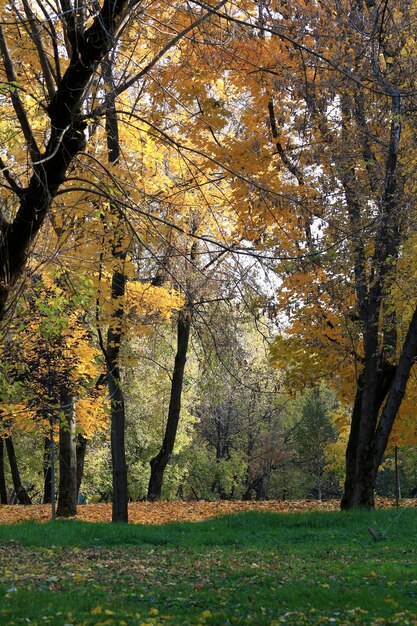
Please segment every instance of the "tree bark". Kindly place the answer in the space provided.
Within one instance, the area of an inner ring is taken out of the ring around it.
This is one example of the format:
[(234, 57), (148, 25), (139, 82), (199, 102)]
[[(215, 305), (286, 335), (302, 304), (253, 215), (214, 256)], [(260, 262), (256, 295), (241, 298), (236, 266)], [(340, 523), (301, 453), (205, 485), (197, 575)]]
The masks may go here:
[[(128, 517), (127, 470), (125, 451), (125, 408), (123, 391), (121, 385), (120, 369), (118, 365), (120, 349), (120, 343), (112, 341), (113, 333), (109, 329), (109, 333), (107, 357), (111, 366), (108, 373), (108, 387), (111, 400), (111, 448), (113, 475), (112, 522), (128, 522)], [(116, 272), (113, 276), (112, 287), (112, 293), (119, 291), (124, 295), (124, 275)]]
[(173, 452), (181, 410), (181, 399), (183, 387), (184, 373), (187, 355), (191, 325), (191, 314), (187, 306), (180, 312), (177, 324), (177, 348), (171, 386), (171, 391), (167, 422), (162, 446), (158, 454), (150, 461), (151, 469), (147, 498), (150, 501), (156, 501), (160, 500), (165, 469)]
[(77, 465), (76, 452), (75, 429), (75, 408), (74, 397), (70, 394), (65, 394), (62, 398), (62, 403), (63, 407), (59, 431), (59, 489), (57, 513), (57, 517), (75, 517), (77, 510)]
[(87, 445), (87, 440), (80, 432), (77, 437), (76, 454), (77, 476), (77, 500), (79, 495), (84, 471), (84, 467), (85, 457)]
[(23, 486), (21, 482), (20, 475), (18, 468), (13, 442), (11, 436), (8, 436), (4, 438), (6, 445), (7, 452), (10, 466), (13, 484), (17, 499), (20, 504), (27, 505), (31, 504), (31, 500), (26, 490)]
[[(377, 464), (375, 455), (376, 431), (378, 424), (378, 417), (383, 403), (389, 392), (396, 373), (396, 367), (388, 364), (378, 377), (375, 392), (371, 392), (376, 398), (370, 415), (368, 406), (364, 415), (362, 400), (363, 394), (367, 393), (364, 374), (359, 379), (352, 415), (351, 429), (346, 452), (346, 474), (343, 497), (341, 503), (341, 508), (345, 510), (355, 507), (374, 508), (374, 491), (377, 472), (381, 461)], [(384, 451), (388, 442), (388, 439), (385, 444)]]
[(50, 504), (52, 497), (52, 473), (50, 461), (50, 440), (47, 436), (44, 439), (43, 466), (44, 483), (44, 487), (43, 504)]
[(8, 502), (7, 495), (7, 491), (5, 477), (4, 452), (4, 441), (2, 437), (0, 437), (0, 504), (7, 504)]
[[(124, 305), (127, 278), (124, 272), (124, 266), (127, 255), (127, 248), (124, 239), (125, 222), (118, 208), (110, 204), (110, 210), (116, 217), (112, 249), (112, 255), (115, 265), (112, 276), (111, 293), (111, 299), (113, 306), (112, 316), (107, 335), (106, 361), (108, 388), (111, 401), (111, 442), (113, 495), (112, 502), (112, 522), (128, 522), (127, 466), (125, 452), (125, 406), (120, 369), (120, 354), (123, 337)], [(120, 157), (120, 149), (114, 87), (111, 60), (107, 60), (105, 68), (105, 79), (111, 95), (107, 98), (106, 117), (106, 132), (108, 161), (110, 165), (116, 165)]]

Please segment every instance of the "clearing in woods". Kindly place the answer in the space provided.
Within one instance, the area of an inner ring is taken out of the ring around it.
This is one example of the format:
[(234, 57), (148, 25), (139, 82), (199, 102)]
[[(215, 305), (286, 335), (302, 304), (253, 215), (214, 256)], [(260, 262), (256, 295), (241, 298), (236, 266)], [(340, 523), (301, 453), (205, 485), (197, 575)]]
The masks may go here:
[[(92, 523), (73, 520), (44, 523), (28, 522), (0, 525), (0, 624), (50, 624), (60, 626), (137, 626), (212, 624), (220, 625), (241, 624), (265, 625), (344, 624), (417, 624), (417, 509), (408, 508), (363, 512), (296, 512), (281, 514), (255, 510), (217, 517), (198, 522), (178, 522), (156, 525)], [(148, 505), (144, 503), (132, 509), (159, 511), (159, 522), (169, 503)], [(205, 502), (173, 507), (195, 517)], [(368, 530), (369, 525), (385, 538), (375, 542)], [(92, 510), (106, 510), (104, 505)], [(90, 507), (79, 507), (85, 513)]]

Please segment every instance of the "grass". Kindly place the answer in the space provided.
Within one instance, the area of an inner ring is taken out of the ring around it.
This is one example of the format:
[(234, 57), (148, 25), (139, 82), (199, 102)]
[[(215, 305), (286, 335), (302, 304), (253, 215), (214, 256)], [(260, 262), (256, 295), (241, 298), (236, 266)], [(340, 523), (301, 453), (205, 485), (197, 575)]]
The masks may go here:
[[(195, 523), (177, 523), (161, 526), (119, 525), (62, 521), (44, 524), (26, 522), (11, 526), (0, 526), (0, 624), (106, 625), (111, 626), (186, 624), (276, 624), (417, 624), (417, 509), (403, 509), (399, 515), (395, 510), (343, 513), (246, 513)], [(369, 526), (387, 534), (383, 541), (375, 542), (367, 530)]]

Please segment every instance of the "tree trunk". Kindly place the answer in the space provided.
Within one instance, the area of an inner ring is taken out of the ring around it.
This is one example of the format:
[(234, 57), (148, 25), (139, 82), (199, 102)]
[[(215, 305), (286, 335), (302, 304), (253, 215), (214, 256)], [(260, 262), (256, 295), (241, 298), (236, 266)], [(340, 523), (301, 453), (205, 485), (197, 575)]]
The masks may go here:
[(267, 500), (267, 478), (266, 476), (262, 476), (257, 484), (255, 488), (256, 498), (257, 501), (262, 501)]
[(245, 501), (251, 501), (252, 499), (252, 487), (248, 487), (247, 485), (246, 489), (242, 495), (242, 500)]
[(50, 461), (50, 439), (47, 437), (45, 437), (44, 442), (43, 465), (44, 487), (43, 504), (50, 504), (52, 496), (52, 471)]
[[(113, 227), (114, 232), (112, 248), (112, 257), (115, 263), (115, 268), (112, 275), (111, 294), (111, 300), (113, 307), (112, 318), (107, 335), (106, 361), (108, 388), (111, 401), (111, 444), (113, 489), (112, 508), (112, 522), (128, 522), (127, 467), (125, 453), (125, 407), (124, 396), (121, 383), (120, 364), (120, 353), (123, 336), (124, 302), (127, 278), (124, 272), (124, 267), (127, 255), (127, 247), (124, 238), (125, 221), (118, 207), (110, 204), (109, 209), (116, 218)], [(109, 89), (109, 93), (106, 103), (106, 136), (108, 161), (110, 165), (116, 165), (120, 157), (120, 149), (118, 129), (118, 122), (115, 104), (115, 87), (113, 78), (111, 60), (107, 59), (105, 63), (104, 75), (106, 84)]]
[[(356, 506), (368, 508), (374, 508), (374, 491), (377, 474), (383, 458), (394, 422), (404, 396), (411, 369), (417, 358), (417, 307), (411, 319), (397, 367), (391, 366), (385, 369), (384, 376), (380, 377), (380, 381), (373, 420), (376, 424), (370, 433), (368, 424), (363, 425), (366, 419), (369, 424), (369, 417), (358, 410), (359, 401), (355, 401), (354, 413), (346, 457), (347, 461), (347, 469), (344, 495), (341, 503), (342, 509), (349, 509)], [(386, 397), (386, 402), (378, 420), (381, 404)], [(362, 450), (361, 456), (357, 453)]]
[(127, 470), (125, 451), (125, 409), (123, 392), (121, 387), (120, 372), (117, 364), (119, 351), (118, 346), (114, 346), (108, 350), (108, 359), (117, 354), (111, 362), (114, 364), (112, 370), (109, 371), (108, 384), (111, 401), (111, 448), (113, 475), (112, 522), (128, 522)]
[(87, 444), (87, 440), (80, 432), (77, 437), (76, 454), (77, 476), (77, 500), (79, 495), (84, 471), (84, 464)]
[(188, 348), (191, 324), (191, 314), (188, 308), (184, 308), (179, 315), (177, 326), (177, 349), (171, 385), (171, 391), (167, 422), (162, 446), (158, 454), (150, 461), (151, 469), (147, 498), (150, 501), (160, 501), (164, 474), (165, 470), (173, 451), (180, 416), (181, 406), (181, 400), (185, 367)]
[(357, 452), (360, 435), (361, 414), (362, 400), (362, 377), (360, 377), (358, 384), (352, 415), (350, 433), (346, 453), (346, 471), (344, 488), (344, 492), (341, 503), (341, 509), (348, 509), (357, 506), (364, 506), (373, 507), (373, 488), (370, 495), (367, 489), (364, 489), (364, 476), (358, 475)]
[(76, 453), (75, 430), (75, 410), (74, 397), (70, 394), (65, 394), (62, 398), (63, 407), (59, 431), (59, 468), (60, 472), (59, 481), (59, 491), (57, 513), (57, 517), (75, 517), (77, 510), (77, 466)]
[(242, 500), (248, 501), (252, 500), (253, 480), (251, 469), (251, 465), (254, 448), (255, 441), (254, 440), (254, 433), (250, 427), (248, 431), (247, 454), (247, 462), (245, 476), (245, 490), (242, 496)]
[[(377, 471), (375, 455), (376, 449), (376, 430), (381, 406), (389, 391), (396, 369), (392, 366), (387, 366), (384, 373), (380, 374), (375, 384), (375, 389), (371, 388), (367, 383), (364, 371), (359, 379), (352, 415), (351, 429), (346, 452), (346, 473), (343, 497), (341, 503), (341, 508), (345, 510), (357, 507), (372, 509), (374, 505), (374, 494)], [(364, 395), (373, 396), (374, 400), (373, 404), (363, 402)]]
[(6, 445), (7, 452), (10, 466), (13, 484), (17, 499), (20, 504), (27, 505), (31, 504), (31, 500), (26, 490), (22, 485), (18, 468), (13, 442), (11, 436), (8, 436), (4, 438)]
[(4, 454), (4, 445), (3, 441), (4, 441), (2, 437), (0, 437), (0, 504), (7, 504), (8, 502), (7, 495), (7, 491), (5, 477)]
[[(373, 508), (376, 477), (388, 439), (382, 444), (383, 450), (379, 455), (377, 433), (379, 429), (381, 406), (388, 396), (388, 403), (397, 367), (390, 363), (397, 350), (397, 331), (392, 325), (395, 320), (385, 308), (384, 294), (390, 292), (401, 243), (403, 218), (406, 205), (401, 204), (401, 177), (397, 171), (399, 146), (401, 135), (401, 96), (397, 90), (393, 90), (391, 96), (392, 115), (390, 126), (390, 138), (387, 151), (382, 191), (378, 205), (380, 218), (374, 242), (374, 252), (371, 260), (371, 268), (367, 270), (364, 243), (360, 235), (355, 238), (354, 254), (355, 260), (355, 285), (358, 316), (360, 320), (363, 339), (363, 370), (359, 378), (353, 411), (351, 429), (346, 455), (346, 476), (344, 493), (341, 503), (342, 510), (356, 507)], [(361, 209), (356, 192), (357, 180), (354, 168), (350, 167), (342, 175), (351, 226), (356, 230), (361, 216)], [(351, 105), (347, 94), (342, 101), (342, 109), (345, 120), (349, 119)], [(366, 126), (365, 118), (356, 105), (356, 114), (359, 128)]]

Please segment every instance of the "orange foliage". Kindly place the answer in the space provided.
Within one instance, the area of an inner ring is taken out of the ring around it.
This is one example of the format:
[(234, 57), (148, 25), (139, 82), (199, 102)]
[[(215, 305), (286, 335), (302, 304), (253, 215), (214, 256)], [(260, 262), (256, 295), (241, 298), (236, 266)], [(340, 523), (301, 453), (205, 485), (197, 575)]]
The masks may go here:
[[(335, 511), (340, 509), (340, 500), (317, 501), (307, 500), (278, 501), (274, 500), (268, 501), (222, 501), (210, 502), (206, 501), (192, 502), (137, 502), (129, 504), (129, 522), (137, 524), (165, 524), (175, 522), (198, 522), (224, 515), (253, 511), (285, 513), (308, 511)], [(5, 524), (17, 523), (26, 520), (33, 520), (41, 522), (48, 521), (52, 515), (50, 505), (33, 505), (29, 506), (13, 505), (1, 505), (0, 510), (0, 523)], [(108, 503), (79, 505), (76, 520), (90, 522), (111, 522), (111, 513), (112, 505)], [(389, 508), (395, 506), (395, 501), (385, 498), (376, 500), (376, 508)], [(405, 499), (400, 501), (402, 506), (417, 507), (417, 500)]]

